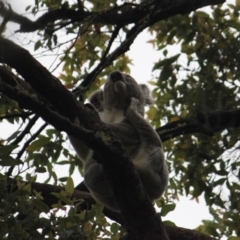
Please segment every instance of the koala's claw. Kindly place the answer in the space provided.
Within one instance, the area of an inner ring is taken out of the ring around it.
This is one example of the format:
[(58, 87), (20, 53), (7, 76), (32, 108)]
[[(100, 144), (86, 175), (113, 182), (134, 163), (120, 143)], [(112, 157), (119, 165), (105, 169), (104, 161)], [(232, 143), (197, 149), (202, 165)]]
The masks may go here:
[(133, 97), (131, 99), (130, 108), (134, 110), (135, 111), (137, 111), (137, 107), (139, 103), (139, 100)]
[(92, 104), (88, 103), (87, 103), (83, 105), (85, 106), (83, 107), (85, 107), (89, 109), (97, 116), (98, 116), (99, 119), (99, 114), (97, 110)]
[(138, 112), (138, 108), (139, 100), (135, 98), (132, 97), (130, 103), (129, 107), (127, 108), (126, 115), (128, 115), (132, 112)]
[(86, 103), (85, 105), (84, 103), (84, 106), (92, 110), (97, 112), (96, 108), (91, 104), (90, 103)]

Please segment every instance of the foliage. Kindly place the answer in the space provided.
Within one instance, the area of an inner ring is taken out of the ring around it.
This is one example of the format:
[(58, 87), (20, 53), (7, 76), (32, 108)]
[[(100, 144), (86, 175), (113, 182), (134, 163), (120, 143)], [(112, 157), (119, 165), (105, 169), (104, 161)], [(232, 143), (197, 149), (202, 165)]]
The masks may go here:
[[(1, 208), (0, 235), (2, 239), (76, 239), (119, 239), (124, 232), (120, 225), (108, 221), (103, 213), (103, 207), (98, 204), (90, 210), (79, 212), (73, 206), (82, 202), (75, 202), (69, 197), (74, 190), (71, 176), (82, 174), (82, 162), (74, 156), (64, 134), (49, 126), (31, 112), (24, 111), (18, 103), (1, 94), (0, 99), (0, 112), (1, 128), (8, 126), (12, 127), (11, 134), (7, 137), (0, 136), (0, 163), (2, 167), (0, 176)], [(151, 35), (149, 41), (159, 53), (159, 61), (154, 64), (153, 71), (155, 78), (151, 82), (154, 88), (153, 95), (156, 101), (147, 114), (152, 125), (157, 128), (180, 119), (194, 118), (200, 113), (212, 113), (217, 111), (239, 110), (240, 71), (238, 67), (240, 56), (239, 42), (240, 38), (239, 6), (231, 5), (219, 5), (206, 10), (201, 10), (185, 15), (177, 15), (158, 22), (148, 28)], [(224, 236), (234, 239), (240, 236), (240, 225), (239, 214), (240, 206), (239, 129), (225, 127), (223, 131), (214, 132), (206, 126), (206, 131), (201, 133), (182, 134), (165, 142), (164, 146), (170, 170), (170, 180), (168, 189), (163, 198), (157, 202), (162, 217), (175, 209), (176, 199), (182, 195), (189, 195), (196, 200), (203, 195), (214, 220), (204, 220), (198, 230), (217, 238)], [(117, 25), (94, 21), (101, 15), (96, 14), (81, 21), (66, 18), (49, 23), (38, 29), (32, 47), (36, 56), (45, 55), (53, 55), (57, 60), (50, 68), (51, 72), (62, 67), (58, 77), (70, 91), (82, 82), (84, 98), (101, 86), (110, 72), (116, 69), (126, 72), (130, 72), (132, 61), (125, 53), (118, 56), (105, 66), (96, 70), (97, 79), (89, 84), (85, 84), (85, 79), (93, 73), (115, 49), (125, 41), (132, 30), (132, 24), (127, 24), (121, 28)], [(116, 1), (73, 1), (63, 2), (59, 0), (36, 0), (34, 5), (26, 7), (26, 13), (34, 15), (56, 9), (76, 10), (82, 7), (91, 12), (107, 11), (116, 5)], [(52, 209), (43, 200), (42, 193), (33, 190), (29, 184), (23, 184), (22, 179), (33, 183), (44, 178), (45, 182), (65, 187), (60, 193), (53, 193), (58, 200)], [(9, 186), (6, 174), (17, 180)], [(2, 34), (7, 36), (7, 31)]]
[[(158, 75), (155, 85), (154, 94), (157, 99), (158, 110), (151, 124), (159, 126), (159, 118), (167, 122), (194, 116), (199, 112), (211, 112), (218, 110), (239, 109), (239, 69), (237, 65), (239, 57), (239, 30), (240, 26), (239, 19), (239, 9), (229, 4), (227, 8), (219, 7), (213, 7), (210, 13), (199, 11), (187, 16), (176, 16), (168, 20), (160, 22), (151, 28), (152, 35), (156, 36), (155, 41), (163, 56), (153, 67), (154, 72)], [(203, 194), (206, 202), (210, 207), (215, 221), (205, 221), (202, 228), (209, 234), (220, 237), (224, 235), (240, 234), (239, 221), (239, 198), (240, 194), (239, 179), (239, 133), (233, 129), (228, 129), (211, 136), (201, 134), (183, 135), (166, 142), (165, 146), (173, 177), (171, 179), (167, 197), (185, 193), (197, 198)], [(181, 44), (180, 55), (168, 56), (168, 51), (176, 44)]]

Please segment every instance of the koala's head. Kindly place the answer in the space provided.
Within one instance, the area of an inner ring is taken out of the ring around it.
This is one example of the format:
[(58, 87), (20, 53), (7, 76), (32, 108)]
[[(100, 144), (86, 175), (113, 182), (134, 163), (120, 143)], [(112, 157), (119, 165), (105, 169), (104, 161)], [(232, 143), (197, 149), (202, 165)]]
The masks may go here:
[(94, 105), (96, 109), (100, 112), (107, 110), (112, 111), (110, 110), (124, 111), (129, 106), (131, 97), (133, 97), (139, 100), (138, 112), (143, 115), (144, 113), (144, 106), (152, 104), (152, 100), (150, 96), (150, 92), (147, 86), (143, 84), (138, 84), (130, 75), (117, 71), (113, 71), (109, 76), (107, 81), (104, 86), (104, 89), (96, 92), (90, 97), (90, 103)]

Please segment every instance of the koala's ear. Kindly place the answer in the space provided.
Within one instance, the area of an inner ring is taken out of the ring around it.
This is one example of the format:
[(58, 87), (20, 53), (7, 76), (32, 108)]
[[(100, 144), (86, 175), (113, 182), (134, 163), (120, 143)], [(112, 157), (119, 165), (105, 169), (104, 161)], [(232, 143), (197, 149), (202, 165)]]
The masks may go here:
[(103, 111), (103, 91), (101, 90), (97, 90), (99, 91), (94, 92), (89, 98), (90, 103), (100, 112)]
[(145, 100), (145, 104), (148, 105), (152, 105), (154, 102), (151, 96), (150, 91), (147, 85), (143, 84), (139, 84), (139, 85), (142, 90), (144, 94)]

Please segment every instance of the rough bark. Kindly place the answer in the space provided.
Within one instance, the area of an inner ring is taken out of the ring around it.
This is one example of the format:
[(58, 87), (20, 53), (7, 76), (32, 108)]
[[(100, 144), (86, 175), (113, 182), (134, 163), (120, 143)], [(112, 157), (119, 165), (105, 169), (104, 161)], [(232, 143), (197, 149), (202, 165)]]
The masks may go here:
[(17, 23), (20, 25), (19, 31), (24, 32), (32, 32), (37, 30), (42, 29), (48, 25), (48, 24), (58, 20), (72, 20), (69, 22), (78, 22), (80, 23), (86, 19), (86, 18), (91, 19), (92, 24), (98, 23), (124, 26), (125, 25), (138, 22), (148, 15), (152, 8), (156, 9), (154, 13), (151, 17), (150, 25), (156, 22), (178, 14), (185, 14), (200, 8), (211, 5), (221, 4), (225, 2), (224, 0), (182, 0), (180, 1), (171, 1), (167, 2), (167, 4), (163, 1), (153, 1), (152, 4), (136, 4), (126, 3), (101, 12), (91, 12), (87, 11), (83, 8), (76, 10), (65, 8), (56, 9), (45, 13), (34, 21), (31, 20), (26, 17), (22, 16), (15, 12), (10, 8), (4, 5), (3, 2), (0, 2), (0, 15), (4, 17), (8, 17), (9, 21)]
[(214, 133), (222, 131), (228, 128), (240, 128), (240, 121), (239, 123), (240, 116), (240, 109), (236, 109), (234, 110), (224, 111), (202, 112), (204, 113), (199, 112), (195, 117), (188, 119), (183, 119), (179, 120), (169, 123), (162, 127), (156, 129), (157, 133), (160, 135), (163, 142), (178, 136), (185, 134), (191, 134), (200, 133), (212, 136), (214, 135)]
[[(169, 226), (165, 225), (166, 230), (168, 236), (170, 240), (214, 240), (214, 238), (207, 236), (207, 235), (194, 230), (187, 229), (175, 226)], [(51, 206), (59, 201), (57, 197), (56, 197), (51, 194), (52, 192), (56, 193), (60, 193), (63, 189), (62, 187), (50, 185), (50, 184), (23, 182), (26, 184), (31, 184), (31, 191), (33, 195), (35, 191), (40, 192), (44, 199), (44, 203), (48, 205), (50, 209)], [(79, 190), (75, 190), (70, 197), (70, 200), (85, 200), (82, 203), (77, 205), (77, 212), (79, 213), (82, 211), (90, 208), (91, 204), (95, 203), (94, 199), (92, 198), (90, 194)], [(105, 215), (111, 219), (123, 225), (125, 224), (124, 220), (121, 214), (117, 213), (105, 208), (104, 211)], [(16, 180), (10, 179), (7, 182), (7, 186), (8, 191), (22, 191), (17, 188)], [(19, 218), (24, 218), (24, 216), (19, 216)], [(63, 205), (66, 204), (62, 202)]]
[(98, 115), (78, 103), (74, 98), (71, 93), (66, 90), (59, 80), (54, 77), (38, 62), (25, 50), (8, 40), (0, 38), (0, 62), (7, 64), (16, 69), (19, 74), (25, 79), (26, 83), (22, 80), (13, 76), (10, 72), (1, 70), (0, 75), (0, 91), (17, 101), (25, 108), (33, 111), (40, 115), (43, 119), (58, 129), (76, 137), (84, 141), (90, 148), (94, 150), (97, 159), (101, 159), (101, 163), (108, 177), (117, 200), (120, 206), (121, 212), (125, 222), (125, 226), (134, 239), (168, 239), (165, 229), (159, 217), (156, 213), (151, 203), (143, 190), (141, 183), (132, 163), (128, 158), (126, 152), (121, 143), (106, 127), (99, 119)]
[[(141, 186), (139, 179), (125, 153), (120, 142), (116, 139), (110, 133), (95, 114), (75, 100), (71, 93), (66, 90), (57, 79), (53, 76), (25, 50), (8, 40), (0, 38), (0, 62), (7, 64), (17, 70), (25, 80), (15, 76), (2, 66), (0, 69), (0, 91), (19, 102), (25, 108), (34, 111), (59, 130), (64, 131), (85, 141), (87, 145), (96, 151), (99, 159), (101, 159), (112, 185), (116, 195), (122, 208), (122, 218), (108, 211), (108, 216), (120, 222), (124, 219), (122, 223), (127, 227), (137, 240), (139, 235), (143, 239), (167, 239), (164, 228), (159, 218), (156, 214), (151, 204), (143, 194), (140, 188), (136, 188), (136, 186)], [(231, 115), (237, 119), (229, 121), (228, 118), (221, 122), (217, 121), (218, 124), (213, 124), (217, 117), (219, 113), (206, 116), (198, 115), (198, 122), (208, 122), (215, 126), (215, 131), (230, 127), (239, 127), (237, 120), (240, 112), (236, 111)], [(211, 239), (204, 235), (194, 235), (197, 234), (182, 229), (174, 230), (168, 227), (168, 234), (171, 239), (176, 239), (182, 231), (182, 236), (187, 235), (180, 239), (199, 239)], [(192, 129), (191, 123), (188, 129)], [(105, 142), (100, 136), (104, 136)], [(121, 180), (122, 178), (126, 179), (126, 182)], [(137, 222), (136, 219), (142, 219)], [(77, 124), (73, 124), (74, 120)], [(177, 125), (172, 128), (177, 128)], [(106, 137), (109, 136), (106, 142)], [(187, 129), (187, 123), (185, 127)], [(37, 184), (34, 185), (42, 186)]]
[[(59, 130), (64, 131), (82, 140), (91, 148), (96, 151), (96, 155), (103, 165), (106, 171), (122, 210), (122, 216), (105, 209), (106, 215), (124, 225), (128, 230), (132, 239), (169, 239), (195, 239), (213, 239), (203, 234), (182, 228), (166, 226), (167, 234), (161, 220), (154, 210), (151, 204), (143, 193), (139, 179), (121, 144), (99, 120), (98, 116), (75, 100), (71, 93), (66, 90), (59, 80), (53, 76), (24, 49), (5, 39), (0, 38), (0, 62), (6, 64), (15, 69), (24, 79), (18, 78), (4, 68), (0, 67), (0, 91), (19, 102), (23, 108), (32, 110)], [(120, 47), (103, 59), (97, 67), (83, 82), (83, 87), (88, 87), (94, 80), (96, 76), (116, 58), (127, 51), (138, 34), (144, 29), (161, 20), (177, 14), (185, 14), (204, 6), (223, 3), (223, 0), (194, 0), (172, 1), (169, 5), (156, 1), (148, 5), (124, 4), (102, 12), (88, 12), (83, 9), (75, 10), (64, 8), (49, 11), (34, 21), (18, 14), (7, 7), (0, 0), (0, 14), (4, 19), (4, 25), (8, 21), (17, 22), (20, 26), (19, 32), (30, 32), (45, 28), (50, 23), (60, 20), (69, 20), (69, 23), (76, 22), (80, 23), (87, 18), (91, 19), (91, 24), (99, 23), (116, 25), (116, 33), (122, 26), (132, 23), (136, 23), (129, 32)], [(206, 134), (210, 134), (228, 127), (239, 127), (239, 111), (200, 114), (194, 119), (177, 121), (157, 130), (163, 140), (185, 133), (201, 132)], [(32, 183), (32, 188), (42, 192), (47, 204), (56, 200), (49, 195), (51, 185)], [(86, 193), (80, 193), (76, 190), (71, 197), (82, 198), (91, 203), (93, 199)], [(231, 113), (234, 120), (229, 121), (226, 117), (219, 123), (219, 116), (224, 116)], [(54, 186), (53, 191), (57, 192), (61, 189)], [(154, 10), (149, 14), (154, 5)], [(127, 181), (122, 181), (123, 177)]]

